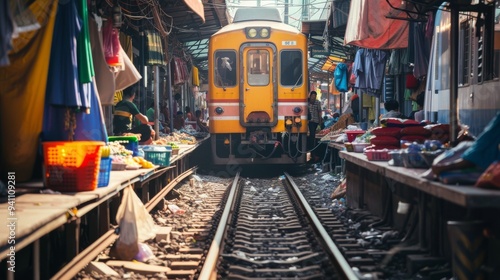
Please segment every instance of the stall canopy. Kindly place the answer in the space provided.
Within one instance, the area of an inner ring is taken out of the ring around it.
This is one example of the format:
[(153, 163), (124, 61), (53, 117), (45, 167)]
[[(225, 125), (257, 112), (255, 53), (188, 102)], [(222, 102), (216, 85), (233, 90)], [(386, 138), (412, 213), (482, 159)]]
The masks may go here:
[(401, 11), (391, 8), (394, 7), (400, 7), (404, 2), (400, 0), (358, 0), (351, 3), (344, 41), (345, 44), (353, 45), (369, 49), (391, 49), (406, 48), (408, 45), (408, 21), (404, 20), (394, 19)]
[(344, 60), (344, 59), (337, 57), (333, 56), (329, 56), (324, 63), (322, 67), (322, 70), (332, 72), (334, 71), (338, 63), (343, 62)]

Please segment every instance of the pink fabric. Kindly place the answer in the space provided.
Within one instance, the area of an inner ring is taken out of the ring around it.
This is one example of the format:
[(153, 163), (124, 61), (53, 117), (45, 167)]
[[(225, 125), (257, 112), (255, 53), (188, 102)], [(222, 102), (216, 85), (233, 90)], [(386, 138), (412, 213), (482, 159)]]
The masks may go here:
[(357, 0), (351, 2), (350, 10), (344, 40), (344, 44), (355, 45), (363, 48), (372, 49), (390, 49), (407, 48), (408, 44), (408, 21), (402, 20), (398, 20), (386, 18), (387, 14), (396, 17), (406, 17), (405, 12), (401, 13), (391, 7), (387, 2), (388, 1), (395, 7), (400, 7), (402, 0)]

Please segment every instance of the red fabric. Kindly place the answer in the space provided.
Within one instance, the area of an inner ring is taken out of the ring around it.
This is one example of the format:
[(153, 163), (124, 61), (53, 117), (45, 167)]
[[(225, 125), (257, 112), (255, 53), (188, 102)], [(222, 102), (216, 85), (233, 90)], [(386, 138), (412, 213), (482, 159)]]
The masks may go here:
[(397, 138), (390, 136), (374, 136), (370, 138), (370, 143), (373, 145), (377, 145), (377, 146), (381, 145), (386, 146), (399, 146), (400, 144), (400, 140)]
[(431, 140), (438, 140), (443, 144), (449, 141), (449, 134), (447, 133), (435, 133), (437, 134), (433, 134), (428, 138)]
[(423, 124), (414, 120), (409, 119), (391, 118), (385, 118), (381, 120), (381, 124), (386, 127), (398, 127), (402, 128), (412, 126), (422, 126)]
[(430, 130), (434, 136), (435, 133), (436, 134), (448, 134), (449, 132), (449, 124), (431, 124), (433, 125), (429, 125), (425, 126), (425, 128)]
[(186, 64), (181, 58), (175, 57), (174, 60), (174, 85), (184, 83), (188, 78), (188, 73)]
[(414, 89), (418, 87), (419, 83), (417, 79), (412, 73), (408, 73), (406, 76), (406, 88), (409, 89)]
[(431, 132), (432, 131), (421, 126), (412, 126), (410, 127), (406, 127), (401, 129), (401, 135), (417, 135), (426, 137), (430, 136)]
[(500, 188), (500, 162), (493, 162), (487, 169), (479, 178), (475, 185), (476, 187), (483, 188)]
[(376, 136), (391, 136), (399, 139), (401, 128), (397, 127), (378, 127), (371, 130), (371, 134), (375, 135)]
[(386, 2), (389, 1), (393, 7), (399, 7), (406, 5), (406, 1), (396, 0), (358, 0), (351, 1), (349, 15), (344, 38), (344, 43), (370, 49), (387, 49), (408, 48), (408, 33), (409, 28), (408, 21), (386, 18), (387, 14), (397, 17), (406, 17), (405, 13), (393, 8)]

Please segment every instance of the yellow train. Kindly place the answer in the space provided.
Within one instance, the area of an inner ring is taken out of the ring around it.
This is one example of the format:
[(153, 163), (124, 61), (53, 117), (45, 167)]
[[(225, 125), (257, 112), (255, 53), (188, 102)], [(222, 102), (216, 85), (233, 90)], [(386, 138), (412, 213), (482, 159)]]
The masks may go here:
[(214, 164), (289, 164), (304, 163), (306, 159), (307, 109), (308, 80), (307, 63), (307, 38), (298, 29), (283, 23), (278, 10), (273, 8), (240, 8), (236, 12), (232, 23), (224, 27), (210, 38), (208, 53), (209, 79), (208, 103), (212, 153)]

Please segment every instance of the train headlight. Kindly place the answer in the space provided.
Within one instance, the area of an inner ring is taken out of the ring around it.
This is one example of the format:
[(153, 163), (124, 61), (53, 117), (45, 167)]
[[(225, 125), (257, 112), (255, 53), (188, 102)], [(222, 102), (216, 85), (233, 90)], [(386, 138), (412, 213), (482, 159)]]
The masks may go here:
[(295, 107), (293, 110), (294, 113), (299, 114), (302, 112), (302, 108), (300, 107)]
[(285, 116), (285, 122), (284, 120), (285, 129), (288, 130), (292, 129), (293, 123), (292, 117), (288, 116)]
[(216, 107), (215, 112), (216, 113), (220, 115), (221, 114), (224, 112), (223, 108), (219, 107)]
[(301, 117), (300, 116), (296, 116), (294, 119), (295, 124), (297, 124), (301, 123)]
[(249, 29), (248, 29), (247, 33), (248, 37), (253, 38), (255, 38), (257, 35), (257, 30), (255, 28), (251, 28)]
[(261, 28), (260, 35), (262, 38), (267, 38), (269, 35), (269, 30), (267, 28), (263, 28), (262, 30)]

